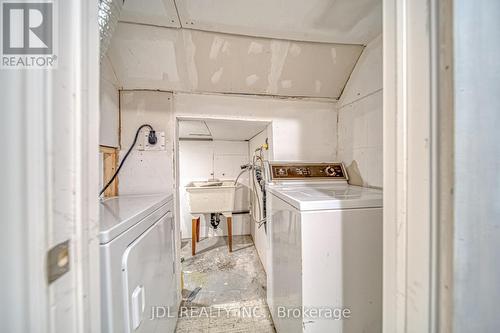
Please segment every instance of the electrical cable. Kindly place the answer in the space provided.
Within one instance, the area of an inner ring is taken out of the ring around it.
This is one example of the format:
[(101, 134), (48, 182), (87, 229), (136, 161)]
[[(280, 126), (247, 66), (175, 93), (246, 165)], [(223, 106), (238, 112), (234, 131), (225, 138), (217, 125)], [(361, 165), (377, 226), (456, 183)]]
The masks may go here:
[[(260, 168), (263, 173), (264, 167), (263, 147), (262, 146), (256, 149), (252, 158), (252, 163), (246, 164), (241, 166), (242, 170), (238, 175), (234, 182), (235, 186), (238, 182), (238, 181), (242, 174), (248, 171), (251, 173), (252, 177), (251, 181), (252, 185), (251, 189), (252, 193), (256, 199), (258, 214), (260, 219), (262, 211), (259, 194), (258, 193), (257, 187), (255, 183), (257, 168), (256, 161), (258, 160), (260, 163)], [(266, 217), (255, 221), (259, 228), (266, 222)], [(259, 156), (256, 155), (257, 152), (259, 152)]]
[[(256, 176), (256, 160), (260, 160), (261, 169), (263, 172), (264, 168), (263, 149), (262, 145), (260, 148), (256, 149), (253, 157), (252, 159), (253, 175), (252, 180), (253, 194), (255, 195), (257, 204), (257, 208), (259, 216), (260, 218), (262, 213), (262, 212), (260, 200), (255, 182)], [(258, 220), (255, 220), (255, 223), (258, 224), (258, 228), (260, 228), (265, 222), (266, 224), (266, 217), (263, 218)], [(259, 152), (259, 156), (254, 155), (256, 152)]]
[(148, 124), (142, 124), (137, 130), (132, 144), (128, 150), (124, 157), (120, 163), (117, 169), (111, 178), (108, 182), (99, 193), (99, 198), (113, 182), (121, 169), (125, 161), (131, 152), (137, 142), (138, 136), (141, 130), (145, 127), (149, 127), (150, 131), (148, 137), (148, 142), (153, 145), (157, 143), (157, 138), (154, 130), (152, 126)]

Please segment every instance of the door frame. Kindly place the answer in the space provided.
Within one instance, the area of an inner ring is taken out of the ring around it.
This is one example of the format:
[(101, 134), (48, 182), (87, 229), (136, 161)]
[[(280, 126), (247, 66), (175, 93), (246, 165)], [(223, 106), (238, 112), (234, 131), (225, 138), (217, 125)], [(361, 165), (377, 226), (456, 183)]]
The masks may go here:
[(384, 187), (384, 242), (383, 323), (385, 333), (408, 332), (447, 332), (451, 321), (451, 306), (452, 242), (451, 238), (453, 209), (452, 202), (453, 172), (453, 135), (452, 124), (453, 116), (451, 63), (452, 55), (451, 37), (452, 25), (451, 0), (438, 1), (384, 0), (383, 11), (384, 18), (383, 37), (384, 76), (383, 80), (384, 102), (384, 151), (383, 155)]
[[(3, 111), (0, 136), (8, 147), (5, 151), (5, 160), (0, 167), (0, 198), (0, 219), (2, 223), (1, 255), (3, 282), (1, 319), (3, 330), (12, 332), (100, 332), (100, 299), (98, 197), (99, 85), (99, 33), (97, 23), (98, 1), (56, 0), (54, 4), (54, 21), (58, 21), (58, 29), (54, 31), (56, 37), (57, 67), (50, 69), (16, 69), (0, 70), (0, 100)], [(61, 243), (63, 251), (54, 256), (60, 265), (69, 264), (69, 269), (65, 274), (49, 276), (50, 266), (49, 251)]]

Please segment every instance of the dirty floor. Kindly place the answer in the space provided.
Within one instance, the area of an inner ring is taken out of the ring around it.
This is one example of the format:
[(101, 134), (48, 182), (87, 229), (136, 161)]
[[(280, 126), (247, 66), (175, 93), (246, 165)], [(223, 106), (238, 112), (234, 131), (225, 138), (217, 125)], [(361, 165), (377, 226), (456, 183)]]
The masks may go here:
[(227, 237), (213, 237), (201, 239), (197, 246), (197, 254), (192, 258), (191, 253), (191, 240), (183, 240), (182, 247), (184, 282), (183, 299), (176, 328), (176, 333), (193, 332), (223, 333), (228, 332), (275, 332), (266, 301), (266, 275), (250, 236), (233, 236), (233, 253), (228, 253)]

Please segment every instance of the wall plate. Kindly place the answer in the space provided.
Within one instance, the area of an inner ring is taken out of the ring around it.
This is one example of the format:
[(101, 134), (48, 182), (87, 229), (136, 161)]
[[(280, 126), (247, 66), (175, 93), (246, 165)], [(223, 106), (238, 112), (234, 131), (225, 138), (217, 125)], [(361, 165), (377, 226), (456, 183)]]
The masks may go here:
[(143, 148), (142, 150), (140, 146), (139, 148), (140, 150), (149, 151), (162, 151), (166, 149), (166, 145), (165, 132), (161, 131), (162, 132), (158, 131), (156, 133), (157, 139), (157, 143), (154, 145), (150, 145), (148, 141), (149, 131), (148, 131), (144, 134), (144, 138), (142, 148)]

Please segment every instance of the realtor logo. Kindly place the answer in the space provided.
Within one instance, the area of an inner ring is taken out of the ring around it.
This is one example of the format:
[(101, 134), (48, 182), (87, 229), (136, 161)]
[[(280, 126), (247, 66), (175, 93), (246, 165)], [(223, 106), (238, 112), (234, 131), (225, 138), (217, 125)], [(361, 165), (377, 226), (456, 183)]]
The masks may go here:
[(54, 48), (55, 44), (54, 5), (53, 0), (25, 1), (15, 1), (6, 0), (1, 1), (2, 35), (2, 55), (1, 68), (53, 68), (57, 58), (54, 53)]

